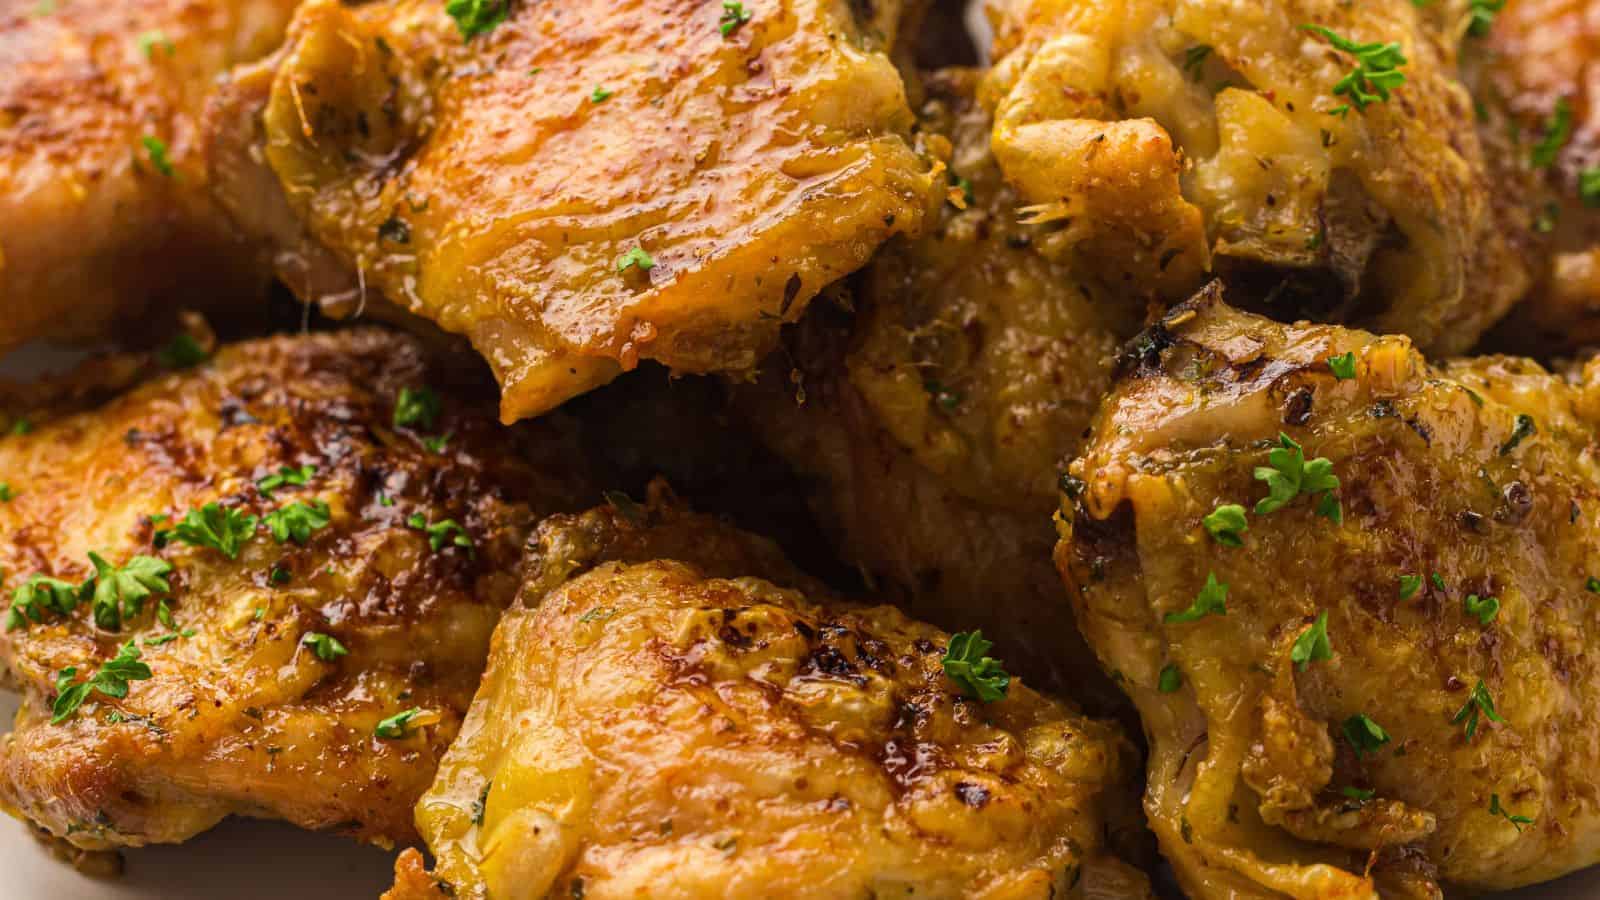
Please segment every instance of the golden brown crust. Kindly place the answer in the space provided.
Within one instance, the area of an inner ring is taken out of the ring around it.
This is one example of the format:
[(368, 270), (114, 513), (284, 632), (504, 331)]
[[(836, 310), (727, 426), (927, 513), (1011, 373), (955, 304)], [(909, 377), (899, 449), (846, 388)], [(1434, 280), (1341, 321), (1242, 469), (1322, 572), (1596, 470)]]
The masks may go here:
[[(1216, 289), (1171, 313), (1138, 344), (1071, 473), (1078, 479), (1064, 505), (1057, 558), (1091, 645), (1122, 673), (1152, 741), (1145, 806), (1165, 852), (1190, 895), (1326, 897), (1508, 888), (1547, 879), (1600, 860), (1600, 816), (1590, 801), (1598, 759), (1591, 734), (1600, 690), (1592, 648), (1600, 632), (1600, 609), (1586, 585), (1595, 573), (1600, 476), (1590, 455), (1596, 434), (1595, 369), (1573, 384), (1521, 358), (1485, 357), (1430, 367), (1406, 338), (1311, 325), (1285, 326), (1225, 308)], [(1268, 491), (1256, 474), (1282, 432), (1302, 444), (1305, 459), (1329, 459), (1343, 515), (1337, 522), (1318, 514), (1319, 498), (1302, 496), (1276, 512), (1253, 510)], [(1239, 548), (1211, 538), (1201, 521), (1224, 503), (1250, 508)], [(1196, 600), (1210, 575), (1226, 587), (1226, 613), (1173, 619)], [(1294, 646), (1325, 612), (1331, 657), (1294, 659)], [(1369, 716), (1391, 739), (1363, 754), (1346, 734), (1353, 716)], [(1335, 376), (1328, 359), (1352, 353), (1354, 375)], [(1469, 702), (1480, 678), (1497, 718)], [(1169, 668), (1181, 683), (1159, 688)]]
[[(183, 283), (185, 297), (257, 295), (265, 288), (266, 276), (208, 200), (196, 117), (214, 77), (228, 67), (270, 51), (281, 38), (294, 4), (291, 0), (131, 0), (112, 4), (59, 0), (36, 3), (15, 0), (0, 15), (0, 213), (0, 348), (38, 337), (79, 338), (98, 336), (115, 320), (137, 317), (147, 302)], [(170, 177), (160, 174), (142, 140), (160, 140), (173, 169)]]
[[(888, 608), (844, 604), (790, 568), (769, 542), (667, 506), (658, 495), (648, 506), (603, 507), (580, 516), (554, 517), (541, 526), (526, 588), (496, 634), (490, 669), (466, 725), (417, 815), (444, 878), (459, 897), (530, 897), (581, 892), (585, 897), (859, 896), (871, 893), (985, 897), (1148, 897), (1143, 877), (1106, 853), (1103, 830), (1132, 751), (1115, 727), (1088, 719), (1014, 681), (1005, 700), (987, 705), (964, 699), (940, 668), (947, 635)], [(421, 876), (407, 863), (399, 880), (416, 886)]]
[[(15, 496), (0, 506), (0, 564), (12, 589), (38, 574), (76, 583), (92, 574), (91, 550), (116, 566), (144, 554), (170, 563), (169, 628), (153, 595), (119, 627), (96, 627), (87, 600), (64, 616), (49, 610), (0, 637), (7, 678), (25, 694), (15, 731), (0, 745), (0, 795), (9, 807), (81, 848), (181, 841), (229, 814), (283, 818), (305, 827), (337, 829), (380, 843), (412, 839), (411, 804), (426, 786), (477, 685), (493, 624), (514, 593), (522, 543), (538, 515), (582, 502), (584, 477), (556, 423), (507, 433), (409, 338), (375, 328), (333, 334), (272, 338), (227, 347), (195, 369), (161, 375), (94, 409), (61, 417), (0, 441), (0, 469)], [(325, 504), (330, 524), (283, 543), (258, 523), (236, 557), (165, 534), (190, 511), (212, 502), (254, 516), (313, 500)], [(132, 683), (124, 701), (95, 694), (64, 723), (49, 724), (58, 672), (74, 665), (81, 681), (133, 639), (154, 677)], [(431, 383), (444, 402), (434, 432), (392, 425), (397, 393)], [(432, 525), (453, 519), (471, 539), (471, 549), (445, 542), (436, 551), (411, 517)], [(423, 711), (411, 733), (391, 741), (373, 735), (378, 721), (412, 707)], [(314, 466), (308, 482), (265, 491), (257, 481), (286, 467)], [(339, 640), (349, 654), (324, 660), (302, 639), (313, 631)], [(450, 435), (439, 453), (424, 445), (434, 433)]]
[[(437, 1), (397, 0), (352, 8), (320, 0), (300, 8), (261, 109), (264, 153), (300, 225), (368, 290), (471, 339), (498, 373), (507, 420), (538, 414), (651, 358), (683, 371), (749, 371), (821, 287), (861, 266), (883, 239), (918, 228), (933, 185), (928, 167), (905, 141), (911, 118), (899, 76), (884, 50), (894, 39), (902, 4), (878, 3), (871, 15), (844, 0), (791, 0), (765, 4), (725, 36), (719, 27), (722, 4), (697, 0), (511, 4), (508, 20), (466, 43)], [(629, 253), (643, 249), (654, 266), (621, 268)], [(248, 117), (219, 117), (220, 128), (251, 127)]]

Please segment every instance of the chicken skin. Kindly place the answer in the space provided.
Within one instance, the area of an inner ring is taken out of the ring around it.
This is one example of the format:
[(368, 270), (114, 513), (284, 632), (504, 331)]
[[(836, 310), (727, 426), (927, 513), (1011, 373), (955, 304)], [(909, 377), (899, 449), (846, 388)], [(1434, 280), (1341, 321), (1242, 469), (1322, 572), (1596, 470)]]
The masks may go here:
[(1591, 739), (1600, 702), (1599, 605), (1600, 479), (1591, 452), (1600, 424), (1600, 363), (1569, 380), (1522, 359), (1490, 356), (1430, 366), (1407, 339), (1326, 326), (1282, 325), (1225, 307), (1215, 286), (1172, 312), (1135, 345), (1067, 485), (1057, 557), (1088, 638), (1107, 665), (1121, 672), (1151, 741), (1145, 807), (1165, 854), (1191, 897), (1439, 896), (1439, 890), (1498, 890), (1538, 882), (1600, 861), (1600, 812), (1592, 801), (1600, 747)]
[[(953, 68), (921, 78), (928, 100), (920, 111), (921, 138), (950, 157), (948, 200), (926, 236), (892, 241), (853, 284), (854, 290), (808, 317), (758, 385), (735, 389), (735, 402), (778, 455), (818, 482), (817, 513), (842, 555), (885, 581), (884, 588), (904, 595), (913, 613), (949, 629), (981, 627), (1015, 668), (1046, 688), (1069, 692), (1098, 714), (1126, 705), (1077, 636), (1058, 578), (1049, 563), (1059, 466), (1074, 451), (1111, 379), (1111, 361), (1120, 343), (1136, 334), (1145, 317), (1144, 305), (1122, 298), (1115, 283), (1043, 256), (1036, 244), (1045, 229), (1018, 223), (1017, 197), (1001, 176), (989, 151), (990, 117), (973, 99), (982, 70)], [(857, 310), (853, 318), (833, 314), (841, 302)]]
[[(821, 287), (857, 268), (891, 235), (917, 229), (932, 195), (932, 169), (907, 142), (911, 114), (889, 54), (901, 12), (900, 2), (875, 3), (872, 14), (847, 0), (796, 0), (730, 7), (715, 0), (630, 0), (626, 2), (474, 4), (501, 16), (486, 27), (452, 20), (438, 0), (391, 0), (354, 7), (317, 0), (300, 8), (284, 50), (254, 71), (241, 72), (213, 114), (218, 179), (247, 228), (276, 242), (290, 285), (336, 310), (365, 304), (369, 291), (472, 341), (499, 377), (505, 421), (541, 413), (651, 358), (682, 372), (750, 371)], [(271, 171), (251, 171), (256, 147)]]
[(1517, 206), (1501, 211), (1493, 200), (1498, 187), (1477, 138), (1473, 102), (1457, 79), (1457, 44), (1468, 16), (1466, 0), (1421, 4), (1400, 0), (1352, 4), (1334, 0), (1276, 0), (1264, 3), (1157, 0), (991, 0), (996, 60), (984, 97), (995, 108), (994, 150), (1001, 169), (1031, 204), (1031, 221), (1053, 223), (1052, 253), (1093, 261), (1126, 275), (1129, 292), (1175, 302), (1199, 287), (1207, 270), (1230, 276), (1252, 304), (1274, 315), (1352, 321), (1411, 336), (1430, 352), (1462, 352), (1502, 315), (1530, 283), (1524, 246), (1508, 234), (1528, 232), (1531, 216)]
[(151, 301), (182, 286), (185, 298), (261, 294), (268, 278), (253, 249), (236, 236), (209, 197), (197, 118), (214, 77), (230, 66), (260, 57), (278, 45), (295, 4), (294, 0), (131, 0), (105, 4), (76, 0), (5, 0), (0, 10), (0, 200), (0, 351), (34, 338), (82, 339), (102, 336), (116, 323), (138, 317)]
[(418, 822), (439, 864), (430, 876), (413, 850), (402, 857), (390, 900), (433, 898), (639, 897), (1149, 897), (1144, 876), (1108, 852), (1105, 836), (1129, 825), (1123, 779), (1133, 751), (1116, 726), (1083, 718), (1071, 707), (1011, 680), (1004, 698), (985, 703), (970, 697), (940, 667), (951, 637), (890, 607), (847, 604), (790, 568), (772, 543), (666, 503), (658, 488), (648, 507), (630, 503), (547, 520), (540, 527), (521, 595), (496, 632), (489, 670), (462, 732), (418, 810)]
[(484, 666), (494, 623), (517, 591), (516, 564), (537, 515), (584, 504), (583, 478), (556, 426), (509, 433), (494, 421), (492, 404), (463, 400), (462, 381), (422, 354), (415, 340), (364, 328), (330, 335), (271, 338), (230, 346), (190, 369), (156, 375), (110, 400), (0, 440), (5, 502), (0, 505), (0, 564), (12, 593), (0, 646), (7, 681), (24, 696), (14, 729), (0, 744), (0, 798), (11, 811), (82, 849), (183, 841), (231, 814), (284, 819), (306, 828), (335, 829), (382, 845), (415, 839), (411, 808), (459, 727)]

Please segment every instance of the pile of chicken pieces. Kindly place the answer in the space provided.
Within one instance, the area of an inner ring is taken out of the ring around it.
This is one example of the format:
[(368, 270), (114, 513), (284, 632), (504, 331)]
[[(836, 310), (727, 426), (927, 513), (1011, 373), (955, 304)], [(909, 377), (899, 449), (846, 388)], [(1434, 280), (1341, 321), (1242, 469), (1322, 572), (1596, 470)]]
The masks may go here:
[(1600, 4), (1587, 0), (988, 0), (982, 50), (967, 35), (964, 4), (935, 0), (153, 0), (0, 0), (0, 352), (44, 342), (96, 347), (74, 370), (0, 386), (0, 679), (23, 699), (0, 749), (0, 805), (87, 870), (126, 848), (185, 841), (230, 816), (269, 818), (399, 849), (390, 900), (570, 897), (1433, 898), (1529, 886), (1600, 862), (1600, 239)]

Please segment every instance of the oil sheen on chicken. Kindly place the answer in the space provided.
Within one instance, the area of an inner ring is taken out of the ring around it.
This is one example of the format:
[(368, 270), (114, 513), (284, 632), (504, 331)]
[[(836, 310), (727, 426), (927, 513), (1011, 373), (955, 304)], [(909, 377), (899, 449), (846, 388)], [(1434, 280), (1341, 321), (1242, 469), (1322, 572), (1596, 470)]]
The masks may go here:
[[(1499, 183), (1491, 178), (1475, 132), (1473, 102), (1456, 78), (1456, 43), (1466, 27), (1467, 0), (1419, 4), (1408, 1), (1277, 0), (1244, 4), (1222, 0), (991, 0), (996, 62), (984, 94), (996, 111), (994, 146), (1000, 167), (1031, 204), (1032, 221), (1053, 223), (1052, 252), (1094, 261), (1126, 276), (1129, 291), (1179, 301), (1212, 269), (1251, 285), (1250, 302), (1278, 316), (1349, 320), (1412, 336), (1430, 352), (1461, 352), (1498, 319), (1529, 284), (1527, 267), (1492, 202)], [(1394, 67), (1403, 80), (1384, 101), (1367, 80), (1359, 99), (1335, 92), (1357, 66), (1356, 56), (1332, 45), (1333, 40), (1396, 46), (1406, 61)]]
[[(13, 593), (0, 646), (7, 681), (24, 695), (13, 732), (0, 743), (0, 797), (11, 811), (83, 849), (182, 841), (231, 814), (284, 819), (307, 828), (334, 829), (382, 844), (414, 840), (411, 808), (430, 780), (478, 685), (495, 621), (517, 591), (516, 564), (537, 515), (582, 505), (582, 474), (555, 428), (509, 432), (494, 422), (492, 405), (467, 400), (409, 338), (366, 328), (332, 335), (270, 338), (228, 347), (192, 369), (156, 375), (103, 404), (35, 424), (31, 433), (0, 438), (6, 502), (0, 504), (0, 566)], [(77, 709), (51, 722), (60, 692), (100, 676), (127, 647), (138, 652), (149, 678), (127, 681), (125, 697), (92, 690)], [(431, 383), (439, 406), (398, 399)], [(96, 363), (95, 373), (123, 369), (127, 359)], [(410, 426), (394, 425), (397, 400)]]
[(1017, 668), (1046, 688), (1068, 690), (1099, 714), (1123, 704), (1072, 626), (1069, 604), (1048, 561), (1059, 466), (1075, 450), (1109, 381), (1116, 347), (1137, 332), (1146, 311), (1095, 268), (1085, 271), (1037, 252), (1044, 228), (1019, 224), (1016, 195), (1003, 181), (989, 151), (990, 117), (972, 100), (981, 70), (951, 69), (921, 79), (928, 99), (919, 113), (922, 141), (949, 158), (947, 202), (926, 236), (892, 241), (854, 283), (854, 292), (832, 296), (857, 310), (851, 318), (820, 302), (757, 386), (735, 389), (735, 400), (767, 443), (799, 470), (819, 481), (818, 512), (840, 553), (904, 595), (913, 613), (951, 630), (981, 626)]
[(102, 336), (116, 320), (138, 316), (150, 300), (182, 286), (187, 297), (251, 295), (263, 291), (268, 274), (208, 197), (196, 116), (215, 77), (229, 66), (258, 58), (278, 45), (295, 4), (292, 0), (132, 0), (106, 4), (77, 0), (3, 0), (0, 9), (0, 219), (0, 350), (39, 337), (76, 339)]
[(1600, 639), (1600, 476), (1589, 451), (1600, 428), (1600, 363), (1569, 380), (1516, 357), (1483, 357), (1430, 366), (1406, 339), (1326, 326), (1286, 326), (1227, 308), (1213, 288), (1170, 314), (1138, 344), (1071, 474), (1057, 556), (1088, 638), (1107, 665), (1121, 672), (1151, 739), (1145, 811), (1184, 887), (1193, 897), (1438, 897), (1438, 890), (1500, 890), (1540, 881), (1600, 861), (1600, 814), (1592, 802), (1600, 748), (1591, 738), (1600, 690), (1594, 647)]
[[(902, 9), (898, 2), (879, 3), (870, 17), (848, 0), (791, 0), (743, 6), (741, 19), (713, 0), (516, 3), (494, 29), (465, 40), (438, 0), (391, 0), (354, 7), (318, 0), (300, 7), (285, 49), (265, 66), (236, 75), (231, 104), (244, 113), (216, 115), (218, 161), (242, 219), (295, 251), (289, 268), (335, 266), (348, 274), (331, 290), (326, 276), (289, 278), (335, 306), (352, 309), (372, 292), (471, 339), (501, 380), (506, 421), (543, 412), (649, 358), (681, 371), (749, 371), (774, 344), (779, 325), (797, 318), (820, 287), (860, 267), (884, 238), (917, 229), (931, 197), (932, 172), (905, 139), (912, 119), (900, 78), (887, 53)], [(281, 197), (257, 199), (237, 137), (255, 130)]]
[(418, 805), (418, 823), (439, 863), (431, 876), (413, 851), (402, 857), (391, 900), (432, 898), (639, 897), (1149, 897), (1145, 876), (1108, 853), (1106, 834), (1123, 835), (1136, 808), (1124, 789), (1133, 750), (1116, 726), (1084, 718), (1070, 706), (1013, 681), (1005, 698), (987, 705), (965, 697), (940, 668), (949, 635), (888, 607), (844, 603), (790, 567), (772, 543), (667, 504), (658, 492), (647, 507), (633, 504), (550, 518), (541, 526), (521, 596), (495, 633), (490, 670), (434, 786)]

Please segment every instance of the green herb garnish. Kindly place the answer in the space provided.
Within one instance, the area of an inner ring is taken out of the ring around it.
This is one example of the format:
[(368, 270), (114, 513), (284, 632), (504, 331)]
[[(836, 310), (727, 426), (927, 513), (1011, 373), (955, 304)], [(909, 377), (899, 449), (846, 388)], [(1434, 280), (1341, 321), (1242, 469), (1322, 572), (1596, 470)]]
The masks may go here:
[(326, 661), (331, 661), (348, 654), (347, 648), (333, 636), (315, 632), (307, 632), (302, 636), (301, 643), (312, 648), (315, 655), (320, 659)]
[(1504, 722), (1504, 720), (1496, 711), (1493, 699), (1489, 693), (1483, 680), (1480, 678), (1471, 692), (1467, 701), (1451, 720), (1451, 724), (1460, 724), (1465, 721), (1465, 736), (1469, 742), (1473, 739), (1478, 728), (1480, 711), (1491, 722)]
[(1476, 617), (1482, 625), (1487, 626), (1497, 615), (1500, 609), (1500, 602), (1494, 597), (1479, 598), (1476, 594), (1468, 594), (1464, 600), (1464, 607), (1467, 615)]
[(313, 532), (327, 526), (331, 520), (331, 513), (327, 503), (317, 500), (307, 502), (297, 501), (266, 514), (263, 519), (277, 543), (281, 544), (292, 539), (296, 544), (304, 545)]
[(1291, 660), (1300, 671), (1304, 671), (1312, 662), (1332, 659), (1331, 644), (1327, 633), (1328, 613), (1325, 609), (1319, 615), (1313, 624), (1298, 636), (1291, 647)]
[(141, 653), (132, 640), (123, 645), (116, 656), (102, 664), (94, 675), (82, 682), (73, 682), (78, 670), (75, 666), (66, 667), (58, 674), (56, 682), (57, 695), (52, 707), (52, 724), (59, 724), (72, 715), (85, 701), (93, 690), (106, 696), (119, 699), (127, 696), (129, 681), (150, 680), (152, 673), (147, 664), (140, 662)]
[(410, 388), (401, 388), (394, 410), (393, 423), (396, 428), (417, 427), (426, 430), (433, 428), (442, 410), (442, 404), (438, 396), (428, 387)]
[[(1369, 104), (1388, 100), (1391, 92), (1405, 82), (1406, 76), (1398, 68), (1408, 63), (1398, 43), (1356, 43), (1320, 25), (1304, 24), (1300, 28), (1320, 35), (1333, 47), (1354, 57), (1356, 66), (1333, 86), (1332, 95), (1347, 97), (1357, 110), (1363, 112)], [(1349, 111), (1349, 103), (1330, 110), (1332, 114), (1343, 116)]]
[(1217, 582), (1213, 574), (1208, 572), (1206, 583), (1188, 608), (1180, 612), (1166, 613), (1162, 621), (1169, 624), (1194, 622), (1209, 615), (1226, 615), (1226, 598), (1228, 586)]
[(406, 524), (410, 527), (424, 531), (427, 535), (431, 549), (436, 553), (450, 545), (472, 550), (473, 544), (469, 532), (453, 519), (446, 519), (430, 525), (422, 514), (416, 513), (408, 517)]
[(142, 610), (144, 601), (154, 593), (170, 593), (170, 586), (164, 577), (172, 572), (172, 566), (164, 560), (144, 555), (136, 555), (121, 567), (114, 566), (91, 550), (88, 555), (95, 569), (92, 592), (92, 613), (97, 626), (108, 631), (119, 631), (125, 619), (137, 616)]
[(378, 738), (393, 739), (404, 737), (409, 729), (410, 723), (422, 713), (422, 709), (414, 707), (391, 716), (380, 721), (373, 731)]
[(752, 13), (744, 8), (744, 4), (735, 0), (725, 0), (722, 4), (723, 13), (719, 21), (719, 33), (725, 38), (752, 18)]
[(1328, 363), (1330, 369), (1337, 379), (1341, 380), (1352, 379), (1356, 374), (1355, 354), (1352, 350), (1343, 354), (1330, 357)]
[(1205, 529), (1216, 542), (1225, 546), (1236, 547), (1242, 546), (1241, 533), (1248, 530), (1245, 507), (1235, 504), (1223, 504), (1202, 519), (1202, 524)]
[(241, 548), (254, 535), (259, 520), (253, 515), (245, 515), (236, 508), (225, 508), (214, 502), (205, 504), (200, 510), (190, 510), (182, 521), (166, 532), (168, 536), (192, 545), (215, 549), (231, 560), (237, 558)]
[(509, 11), (509, 0), (448, 0), (445, 7), (446, 11), (455, 22), (463, 40), (468, 41), (479, 35), (488, 33), (507, 18)]
[(1390, 742), (1391, 736), (1376, 722), (1364, 714), (1357, 714), (1346, 719), (1342, 727), (1344, 736), (1356, 751), (1359, 757), (1371, 753), (1375, 753), (1383, 746)]
[(951, 637), (941, 664), (946, 676), (958, 685), (965, 696), (985, 702), (997, 702), (1007, 695), (1011, 678), (999, 660), (985, 655), (994, 645), (983, 637), (980, 629), (969, 633), (960, 631)]

